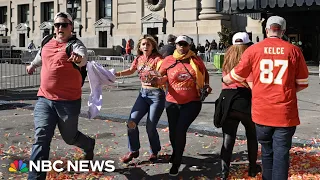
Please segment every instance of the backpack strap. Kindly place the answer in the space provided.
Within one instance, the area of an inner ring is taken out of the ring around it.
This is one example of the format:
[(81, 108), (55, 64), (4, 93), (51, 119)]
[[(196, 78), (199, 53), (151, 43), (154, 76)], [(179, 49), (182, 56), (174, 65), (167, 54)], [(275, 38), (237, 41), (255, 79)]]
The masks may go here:
[(40, 51), (40, 55), (41, 57), (41, 53), (42, 49), (46, 43), (47, 44), (54, 36), (54, 34), (51, 34), (46, 36), (42, 39), (41, 44)]
[(73, 45), (77, 42), (78, 39), (74, 37), (70, 38), (66, 46), (66, 53), (68, 56), (69, 57), (70, 57), (73, 49)]
[[(77, 41), (78, 39), (74, 37), (70, 38), (66, 46), (66, 53), (68, 57), (71, 57), (71, 54), (73, 50), (73, 46)], [(81, 72), (80, 68), (73, 62), (72, 61), (73, 67), (77, 69)]]

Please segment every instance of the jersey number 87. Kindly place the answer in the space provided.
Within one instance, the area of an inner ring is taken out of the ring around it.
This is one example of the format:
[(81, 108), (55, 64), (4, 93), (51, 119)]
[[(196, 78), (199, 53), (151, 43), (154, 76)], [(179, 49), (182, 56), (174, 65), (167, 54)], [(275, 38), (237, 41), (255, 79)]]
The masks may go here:
[[(260, 82), (265, 84), (269, 84), (274, 83), (272, 84), (277, 84), (281, 85), (283, 76), (288, 67), (288, 60), (274, 60), (274, 61), (271, 59), (262, 59), (260, 62)], [(275, 78), (273, 72), (274, 68), (274, 67), (278, 67), (281, 66), (280, 70), (276, 77)]]

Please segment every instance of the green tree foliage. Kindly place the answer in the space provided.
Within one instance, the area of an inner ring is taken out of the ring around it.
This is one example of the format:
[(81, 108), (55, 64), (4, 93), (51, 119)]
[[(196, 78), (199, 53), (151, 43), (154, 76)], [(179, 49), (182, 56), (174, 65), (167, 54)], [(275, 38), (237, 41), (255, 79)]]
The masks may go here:
[(220, 36), (220, 40), (226, 47), (230, 47), (228, 46), (232, 45), (232, 37), (234, 33), (231, 29), (224, 26), (222, 26), (221, 32), (218, 32), (219, 38)]

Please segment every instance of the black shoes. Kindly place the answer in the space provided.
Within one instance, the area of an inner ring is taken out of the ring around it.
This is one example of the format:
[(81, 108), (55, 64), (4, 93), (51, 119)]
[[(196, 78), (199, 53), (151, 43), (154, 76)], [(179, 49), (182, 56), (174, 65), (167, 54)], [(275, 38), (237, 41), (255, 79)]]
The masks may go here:
[(254, 167), (249, 167), (248, 174), (248, 176), (253, 177), (255, 177), (258, 173), (262, 171), (262, 169), (260, 165), (256, 164), (256, 166)]
[[(249, 165), (248, 176), (251, 177), (256, 177), (256, 175), (260, 172), (262, 172), (262, 169), (260, 165), (256, 164), (254, 167), (250, 167)], [(229, 175), (229, 172), (222, 172), (221, 175), (221, 179), (223, 180), (227, 180)]]
[(155, 162), (159, 159), (158, 158), (157, 154), (150, 154), (149, 158), (147, 159), (151, 162)]
[(95, 140), (96, 139), (92, 139), (92, 148), (88, 151), (85, 152), (85, 154), (84, 159), (87, 160), (93, 160), (94, 154)]
[(221, 179), (223, 180), (227, 180), (228, 178), (229, 172), (222, 172), (221, 175)]
[(177, 176), (179, 173), (179, 169), (180, 165), (174, 164), (173, 164), (169, 172), (169, 176)]

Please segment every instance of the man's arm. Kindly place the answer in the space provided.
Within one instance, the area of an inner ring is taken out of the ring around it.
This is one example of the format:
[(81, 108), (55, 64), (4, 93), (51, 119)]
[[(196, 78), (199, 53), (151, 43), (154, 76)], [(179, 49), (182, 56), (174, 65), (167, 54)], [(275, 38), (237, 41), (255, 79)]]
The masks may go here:
[(231, 72), (222, 78), (222, 82), (226, 84), (227, 85), (231, 84), (235, 82), (239, 82), (240, 83), (246, 80), (246, 79), (250, 74), (252, 70), (252, 66), (250, 58), (250, 50), (249, 52), (248, 49), (242, 54), (239, 64), (236, 67), (231, 70)]
[(77, 40), (73, 45), (72, 50), (73, 48), (73, 53), (74, 53), (81, 56), (81, 62), (79, 63), (75, 63), (80, 67), (81, 67), (85, 65), (86, 65), (88, 57), (87, 50), (87, 49), (83, 43), (79, 40)]
[(42, 61), (40, 53), (41, 53), (41, 48), (37, 53), (36, 57), (34, 59), (30, 64), (32, 67), (36, 68), (41, 66), (42, 65)]
[(296, 48), (294, 52), (296, 54), (292, 57), (296, 57), (296, 92), (298, 92), (307, 88), (308, 86), (308, 79), (309, 73), (308, 68), (306, 64), (305, 60), (301, 51), (299, 48)]

